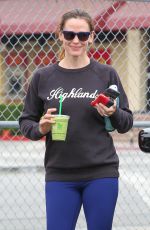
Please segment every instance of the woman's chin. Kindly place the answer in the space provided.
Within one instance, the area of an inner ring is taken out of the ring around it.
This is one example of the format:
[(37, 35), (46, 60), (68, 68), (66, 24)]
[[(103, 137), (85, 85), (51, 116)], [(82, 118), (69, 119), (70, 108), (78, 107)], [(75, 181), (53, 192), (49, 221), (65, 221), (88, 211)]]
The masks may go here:
[(73, 51), (75, 52), (71, 52), (70, 55), (74, 57), (78, 57), (82, 56), (82, 53), (81, 52)]

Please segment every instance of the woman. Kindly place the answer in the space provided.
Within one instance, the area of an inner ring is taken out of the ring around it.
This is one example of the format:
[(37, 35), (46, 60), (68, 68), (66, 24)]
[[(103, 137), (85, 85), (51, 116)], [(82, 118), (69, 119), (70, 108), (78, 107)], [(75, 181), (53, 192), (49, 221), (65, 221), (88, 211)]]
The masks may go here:
[[(59, 38), (62, 43), (65, 54), (63, 59), (58, 63), (40, 69), (35, 72), (29, 87), (26, 98), (23, 112), (19, 120), (21, 132), (28, 138), (32, 140), (37, 140), (46, 135), (45, 169), (46, 171), (46, 200), (47, 230), (74, 230), (81, 207), (83, 205), (88, 230), (111, 230), (114, 212), (118, 194), (118, 179), (119, 175), (118, 168), (119, 162), (113, 142), (112, 138), (106, 130), (104, 117), (108, 116), (113, 127), (120, 133), (124, 133), (131, 129), (133, 122), (133, 117), (128, 105), (128, 100), (116, 71), (112, 67), (101, 64), (94, 60), (89, 58), (87, 54), (88, 45), (93, 42), (94, 32), (93, 24), (90, 16), (85, 12), (81, 10), (74, 10), (63, 14), (59, 27)], [(61, 94), (63, 97), (63, 104), (62, 113), (70, 116), (66, 141), (52, 141), (51, 134), (51, 128), (55, 121), (55, 114), (58, 113), (59, 98)], [(98, 94), (102, 92), (112, 84), (116, 84), (120, 92), (119, 105), (117, 109), (116, 102), (109, 108), (100, 103), (93, 107), (91, 106), (91, 102)]]

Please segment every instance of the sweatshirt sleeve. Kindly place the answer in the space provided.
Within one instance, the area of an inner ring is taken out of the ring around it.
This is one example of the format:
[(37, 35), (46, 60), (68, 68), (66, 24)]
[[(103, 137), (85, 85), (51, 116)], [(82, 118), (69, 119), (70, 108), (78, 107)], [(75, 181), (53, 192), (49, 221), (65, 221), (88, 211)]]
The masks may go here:
[(119, 77), (116, 71), (113, 68), (113, 71), (111, 71), (111, 84), (116, 84), (120, 93), (119, 100), (119, 106), (116, 111), (110, 118), (112, 125), (119, 133), (125, 133), (129, 131), (132, 128), (133, 124), (133, 116), (132, 112), (129, 108), (128, 98), (127, 97), (122, 85)]
[(38, 93), (38, 87), (40, 75), (40, 72), (38, 71), (34, 73), (33, 77), (29, 86), (25, 100), (23, 111), (19, 119), (19, 123), (20, 129), (23, 135), (28, 138), (32, 140), (38, 140), (43, 136), (39, 131), (39, 121), (43, 113), (43, 102), (39, 96)]

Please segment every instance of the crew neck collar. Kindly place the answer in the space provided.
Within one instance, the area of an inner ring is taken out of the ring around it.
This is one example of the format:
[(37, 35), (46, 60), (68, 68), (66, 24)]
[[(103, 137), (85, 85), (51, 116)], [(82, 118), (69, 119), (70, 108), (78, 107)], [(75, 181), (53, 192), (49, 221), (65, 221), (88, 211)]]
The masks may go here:
[(94, 59), (90, 59), (90, 63), (84, 66), (84, 67), (72, 69), (69, 69), (59, 66), (59, 61), (57, 64), (56, 62), (56, 67), (59, 71), (68, 72), (75, 72), (84, 71), (91, 67), (94, 61), (92, 60)]

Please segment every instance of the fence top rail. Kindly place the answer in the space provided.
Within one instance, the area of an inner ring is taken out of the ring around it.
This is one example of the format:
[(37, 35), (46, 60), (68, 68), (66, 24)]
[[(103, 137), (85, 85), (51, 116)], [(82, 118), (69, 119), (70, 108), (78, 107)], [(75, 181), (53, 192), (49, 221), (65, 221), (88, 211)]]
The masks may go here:
[[(7, 128), (19, 128), (19, 122), (17, 121), (0, 121), (0, 129)], [(137, 121), (139, 120), (133, 122), (133, 128), (150, 128), (150, 121)]]
[(0, 121), (0, 129), (7, 128), (19, 128), (19, 122), (17, 121)]

